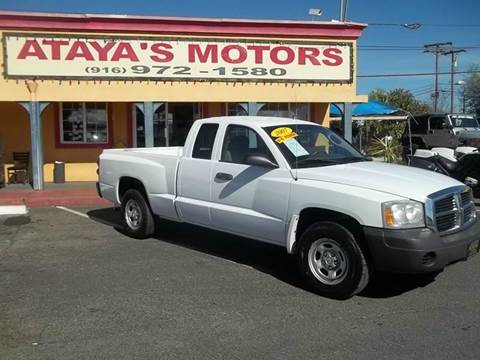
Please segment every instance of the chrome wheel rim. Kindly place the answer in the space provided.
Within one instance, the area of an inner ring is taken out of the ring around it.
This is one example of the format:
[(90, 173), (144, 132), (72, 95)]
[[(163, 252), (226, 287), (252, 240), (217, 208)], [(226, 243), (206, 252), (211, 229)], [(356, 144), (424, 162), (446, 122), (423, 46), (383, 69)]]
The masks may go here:
[(347, 275), (349, 267), (349, 261), (344, 251), (339, 243), (332, 239), (322, 238), (313, 242), (310, 247), (308, 255), (308, 261), (310, 269), (314, 276), (322, 283), (328, 285), (335, 285), (340, 283)]
[(142, 213), (139, 205), (136, 200), (132, 199), (129, 199), (125, 206), (125, 219), (128, 226), (133, 230), (137, 230), (141, 227), (142, 221)]

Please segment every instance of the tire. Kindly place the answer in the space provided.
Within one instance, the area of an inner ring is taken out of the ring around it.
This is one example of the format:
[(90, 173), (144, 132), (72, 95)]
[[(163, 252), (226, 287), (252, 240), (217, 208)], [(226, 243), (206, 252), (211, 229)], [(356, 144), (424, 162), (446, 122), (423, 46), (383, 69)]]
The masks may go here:
[(122, 198), (121, 209), (122, 228), (119, 230), (129, 236), (138, 239), (144, 239), (149, 237), (155, 233), (155, 221), (148, 203), (142, 194), (137, 190), (131, 189), (126, 192)]
[(302, 275), (311, 289), (318, 294), (326, 297), (338, 299), (347, 299), (362, 291), (368, 284), (370, 277), (370, 270), (365, 256), (352, 233), (346, 228), (334, 222), (323, 221), (312, 224), (300, 237), (297, 255), (298, 264)]

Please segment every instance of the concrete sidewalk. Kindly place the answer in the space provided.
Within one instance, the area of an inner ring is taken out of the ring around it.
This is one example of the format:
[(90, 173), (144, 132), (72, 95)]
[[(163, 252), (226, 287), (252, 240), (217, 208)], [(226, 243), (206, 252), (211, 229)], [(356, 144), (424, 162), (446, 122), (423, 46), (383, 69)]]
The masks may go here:
[(50, 183), (45, 185), (45, 190), (41, 191), (34, 191), (27, 185), (10, 185), (0, 190), (0, 206), (17, 205), (25, 205), (30, 208), (36, 207), (59, 206), (101, 206), (111, 204), (99, 197), (96, 191), (95, 183), (90, 182), (88, 183), (76, 183), (54, 184)]

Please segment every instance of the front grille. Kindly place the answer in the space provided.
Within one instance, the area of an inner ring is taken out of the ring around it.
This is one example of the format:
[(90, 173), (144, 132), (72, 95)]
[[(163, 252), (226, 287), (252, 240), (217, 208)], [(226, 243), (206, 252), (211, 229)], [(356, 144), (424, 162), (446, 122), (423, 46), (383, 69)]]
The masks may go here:
[(435, 202), (435, 213), (438, 214), (454, 210), (456, 210), (456, 204), (455, 197), (456, 196), (452, 195), (440, 200), (439, 200)]
[(440, 198), (435, 200), (433, 205), (435, 226), (438, 231), (442, 233), (449, 233), (460, 229), (473, 221), (476, 217), (476, 211), (471, 190), (469, 189), (461, 192), (458, 192), (445, 195)]
[(461, 202), (462, 206), (468, 205), (469, 203), (473, 202), (473, 200), (472, 191), (465, 191), (461, 193)]
[(453, 228), (457, 225), (458, 221), (457, 214), (455, 213), (451, 213), (453, 214), (440, 215), (436, 217), (436, 222), (438, 231), (442, 232), (447, 231)]
[(474, 212), (475, 210), (473, 206), (469, 206), (464, 209), (464, 218), (463, 222), (466, 223), (470, 221), (475, 217), (475, 213)]

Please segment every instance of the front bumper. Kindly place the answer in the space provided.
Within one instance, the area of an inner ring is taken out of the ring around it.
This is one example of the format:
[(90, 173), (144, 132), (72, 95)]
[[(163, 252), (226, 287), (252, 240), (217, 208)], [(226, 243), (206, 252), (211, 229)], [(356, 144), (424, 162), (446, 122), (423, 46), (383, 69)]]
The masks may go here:
[(439, 233), (427, 228), (417, 229), (394, 230), (369, 227), (364, 227), (364, 232), (372, 258), (375, 269), (382, 271), (398, 272), (405, 273), (420, 273), (431, 272), (441, 270), (450, 264), (462, 260), (466, 260), (468, 255), (468, 249), (471, 243), (480, 239), (480, 221), (477, 220), (473, 225), (461, 231), (441, 237)]

